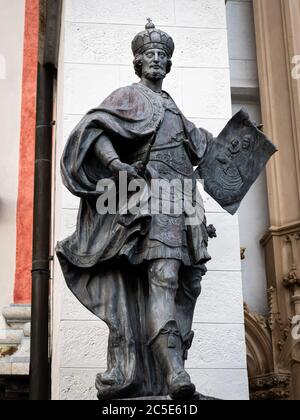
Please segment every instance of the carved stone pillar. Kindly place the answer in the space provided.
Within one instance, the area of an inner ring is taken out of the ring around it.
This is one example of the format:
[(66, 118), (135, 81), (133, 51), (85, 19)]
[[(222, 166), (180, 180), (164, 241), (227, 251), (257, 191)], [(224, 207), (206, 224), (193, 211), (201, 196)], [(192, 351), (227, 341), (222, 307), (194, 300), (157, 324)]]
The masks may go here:
[(279, 151), (268, 166), (267, 175), (270, 219), (271, 225), (262, 242), (265, 249), (270, 308), (270, 319), (273, 359), (273, 372), (278, 373), (291, 373), (290, 399), (300, 399), (300, 341), (292, 332), (294, 327), (292, 323), (296, 315), (300, 315), (300, 117), (300, 79), (295, 77), (293, 58), (300, 53), (300, 0), (253, 0), (254, 8), (262, 113), (265, 133), (274, 141)]

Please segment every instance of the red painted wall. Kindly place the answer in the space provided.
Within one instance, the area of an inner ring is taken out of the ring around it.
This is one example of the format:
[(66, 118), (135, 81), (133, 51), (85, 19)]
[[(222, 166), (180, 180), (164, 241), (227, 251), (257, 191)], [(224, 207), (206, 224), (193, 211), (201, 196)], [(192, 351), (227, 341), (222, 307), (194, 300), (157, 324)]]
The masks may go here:
[(20, 144), (19, 181), (17, 211), (17, 234), (16, 267), (14, 293), (14, 303), (19, 304), (31, 303), (31, 279), (32, 245), (33, 207), (34, 185), (34, 167), (35, 145), (36, 92), (37, 76), (38, 48), (39, 14), (39, 0), (26, 0), (23, 70), (22, 93), (21, 124)]

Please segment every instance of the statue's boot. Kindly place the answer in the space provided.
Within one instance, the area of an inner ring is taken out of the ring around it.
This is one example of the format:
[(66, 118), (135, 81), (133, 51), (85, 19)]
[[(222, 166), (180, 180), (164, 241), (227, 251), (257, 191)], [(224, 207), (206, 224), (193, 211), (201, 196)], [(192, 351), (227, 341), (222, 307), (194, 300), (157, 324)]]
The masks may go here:
[(192, 398), (195, 393), (195, 386), (191, 381), (190, 377), (184, 368), (183, 353), (183, 342), (175, 321), (169, 321), (156, 337), (152, 341), (152, 350), (157, 359), (158, 360), (165, 375), (170, 397), (175, 400)]
[(111, 369), (113, 370), (107, 371), (105, 373), (99, 374), (99, 379), (103, 385), (111, 385), (109, 386), (118, 385), (122, 385), (125, 381), (124, 377), (120, 369), (116, 368)]

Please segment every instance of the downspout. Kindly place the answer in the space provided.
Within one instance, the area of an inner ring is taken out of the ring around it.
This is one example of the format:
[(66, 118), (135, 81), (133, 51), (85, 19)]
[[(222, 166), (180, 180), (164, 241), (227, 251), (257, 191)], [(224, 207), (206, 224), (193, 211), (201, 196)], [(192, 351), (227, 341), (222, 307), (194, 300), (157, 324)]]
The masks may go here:
[(50, 271), (50, 248), (52, 173), (53, 99), (53, 83), (55, 72), (54, 66), (48, 64), (44, 65), (38, 64), (37, 100), (36, 129), (35, 168), (34, 195), (33, 251), (32, 270), (32, 300), (31, 333), (30, 374), (30, 400), (46, 400), (50, 398), (49, 386), (50, 380), (49, 352), (49, 329), (48, 325), (49, 319), (49, 293)]
[(36, 124), (35, 168), (34, 191), (33, 251), (32, 266), (32, 303), (31, 326), (30, 375), (30, 400), (47, 400), (51, 398), (50, 383), (51, 379), (49, 343), (49, 316), (51, 241), (52, 162), (53, 144), (53, 112), (54, 82), (57, 73), (62, 9), (62, 0), (39, 0), (40, 25), (39, 32), (39, 54), (37, 91)]

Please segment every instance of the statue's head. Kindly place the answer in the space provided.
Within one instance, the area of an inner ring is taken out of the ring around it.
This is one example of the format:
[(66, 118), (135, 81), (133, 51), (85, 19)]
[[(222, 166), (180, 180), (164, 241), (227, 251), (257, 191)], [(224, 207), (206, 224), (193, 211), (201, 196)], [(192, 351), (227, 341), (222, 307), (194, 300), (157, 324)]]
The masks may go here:
[(145, 27), (145, 31), (138, 33), (132, 41), (132, 50), (135, 58), (133, 62), (136, 74), (140, 77), (144, 76), (149, 79), (155, 80), (164, 78), (166, 74), (170, 72), (172, 65), (171, 59), (175, 48), (173, 38), (166, 33), (156, 28), (150, 18)]

